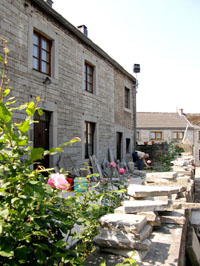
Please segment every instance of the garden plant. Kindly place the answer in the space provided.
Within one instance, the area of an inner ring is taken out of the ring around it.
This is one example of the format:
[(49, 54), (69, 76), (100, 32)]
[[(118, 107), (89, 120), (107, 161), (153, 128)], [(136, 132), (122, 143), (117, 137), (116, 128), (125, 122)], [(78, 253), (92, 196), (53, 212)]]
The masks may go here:
[[(117, 194), (103, 188), (96, 193), (96, 189), (99, 185), (98, 182), (95, 186), (89, 185), (87, 190), (83, 193), (77, 193), (65, 196), (68, 188), (65, 172), (59, 173), (54, 173), (52, 169), (43, 169), (39, 167), (34, 167), (44, 156), (53, 155), (59, 152), (63, 152), (64, 147), (80, 141), (80, 138), (75, 138), (57, 147), (47, 151), (42, 148), (32, 148), (28, 134), (31, 124), (36, 122), (33, 118), (36, 111), (42, 116), (42, 111), (39, 107), (40, 98), (36, 97), (35, 101), (27, 102), (22, 105), (18, 106), (15, 98), (11, 96), (11, 89), (9, 86), (9, 81), (6, 76), (7, 60), (9, 51), (6, 40), (0, 38), (4, 51), (0, 57), (1, 68), (0, 99), (0, 265), (10, 266), (19, 265), (84, 265), (84, 260), (94, 248), (92, 241), (93, 237), (97, 234), (98, 220), (104, 214), (112, 210), (113, 206), (106, 205), (102, 202), (110, 202), (110, 197), (114, 202)], [(15, 123), (14, 118), (15, 112), (22, 112), (24, 115), (24, 120), (19, 123)], [(73, 248), (69, 248), (72, 240), (79, 240)], [(80, 226), (80, 232), (76, 233), (75, 226)], [(49, 173), (49, 176), (44, 175), (44, 171)]]

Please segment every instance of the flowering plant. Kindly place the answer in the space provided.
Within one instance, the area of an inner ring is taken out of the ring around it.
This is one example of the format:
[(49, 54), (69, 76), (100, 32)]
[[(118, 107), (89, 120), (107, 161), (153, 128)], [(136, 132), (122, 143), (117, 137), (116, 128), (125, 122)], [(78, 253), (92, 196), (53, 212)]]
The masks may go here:
[(48, 178), (47, 184), (51, 186), (53, 188), (55, 188), (59, 190), (68, 190), (69, 184), (66, 179), (64, 175), (63, 174), (55, 173), (56, 174), (51, 174), (49, 180)]
[(123, 168), (119, 168), (118, 171), (119, 174), (123, 174), (127, 171)]

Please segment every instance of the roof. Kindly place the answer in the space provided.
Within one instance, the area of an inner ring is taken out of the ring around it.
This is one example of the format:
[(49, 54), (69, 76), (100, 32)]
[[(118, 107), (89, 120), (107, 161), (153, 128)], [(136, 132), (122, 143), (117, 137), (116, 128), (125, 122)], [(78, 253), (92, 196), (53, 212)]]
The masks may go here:
[(190, 123), (195, 126), (199, 126), (200, 128), (200, 114), (196, 113), (189, 113), (187, 114), (186, 115), (186, 116)]
[[(137, 112), (136, 121), (137, 119), (137, 128), (151, 128), (149, 129), (156, 128), (161, 128), (161, 129), (166, 128), (179, 129), (177, 128), (184, 129), (185, 129), (188, 123), (184, 116), (185, 115), (180, 115), (177, 113), (157, 112)], [(190, 127), (192, 126), (190, 125), (189, 125)]]
[(29, 2), (36, 8), (40, 11), (44, 13), (57, 23), (64, 29), (67, 29), (68, 32), (74, 36), (82, 43), (86, 45), (97, 53), (106, 60), (119, 71), (128, 77), (131, 81), (135, 83), (136, 81), (135, 77), (133, 76), (128, 72), (118, 63), (113, 59), (104, 51), (87, 37), (78, 29), (70, 23), (63, 17), (58, 13), (43, 0), (27, 0), (25, 1)]

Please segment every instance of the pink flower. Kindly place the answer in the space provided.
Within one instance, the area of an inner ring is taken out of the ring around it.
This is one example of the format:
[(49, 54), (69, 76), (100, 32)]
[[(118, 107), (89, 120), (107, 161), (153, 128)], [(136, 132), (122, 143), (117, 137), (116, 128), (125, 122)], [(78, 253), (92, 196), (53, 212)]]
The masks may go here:
[(130, 179), (128, 177), (127, 182), (130, 182)]
[(147, 160), (147, 164), (151, 164), (151, 160)]
[(47, 184), (54, 188), (58, 189), (59, 190), (67, 190), (69, 186), (69, 184), (65, 178), (66, 177), (62, 174), (57, 173), (55, 174), (51, 174), (49, 180), (48, 178)]
[(119, 174), (123, 174), (127, 171), (123, 168), (119, 168), (118, 171)]
[(177, 144), (177, 148), (180, 148), (179, 144), (178, 146)]
[(116, 163), (115, 162), (111, 162), (108, 164), (114, 168), (116, 168)]

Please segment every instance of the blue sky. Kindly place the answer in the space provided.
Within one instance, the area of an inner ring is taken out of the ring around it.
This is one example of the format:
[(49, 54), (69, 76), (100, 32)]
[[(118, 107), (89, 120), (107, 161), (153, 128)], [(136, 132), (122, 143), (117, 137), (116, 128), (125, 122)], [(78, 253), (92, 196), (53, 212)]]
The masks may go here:
[(177, 108), (181, 108), (187, 113), (200, 113), (200, 28), (200, 0), (83, 0), (54, 0), (53, 8), (75, 26), (85, 24), (88, 28), (88, 37), (99, 46), (128, 71), (132, 74), (133, 64), (138, 62), (141, 66), (141, 72), (138, 76), (139, 84), (137, 96), (137, 111), (166, 112), (176, 112)]

